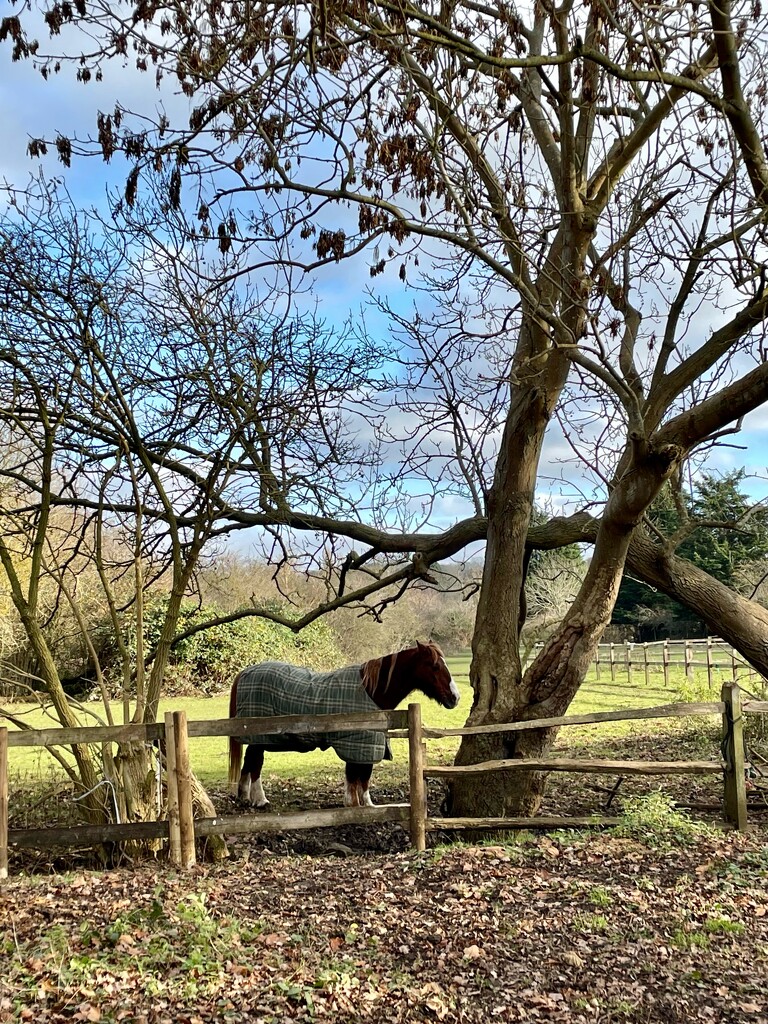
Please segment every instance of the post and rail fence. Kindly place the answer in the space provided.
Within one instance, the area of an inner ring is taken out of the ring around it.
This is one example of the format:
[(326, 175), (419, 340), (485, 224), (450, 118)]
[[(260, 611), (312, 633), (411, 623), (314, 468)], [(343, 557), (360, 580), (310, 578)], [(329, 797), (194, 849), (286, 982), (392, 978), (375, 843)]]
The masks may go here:
[[(433, 728), (422, 724), (420, 704), (410, 704), (408, 710), (361, 714), (188, 721), (185, 711), (167, 713), (163, 722), (139, 725), (12, 731), (0, 726), (0, 879), (8, 876), (8, 845), (42, 848), (154, 839), (166, 840), (172, 862), (186, 868), (196, 863), (196, 839), (216, 834), (228, 835), (393, 821), (408, 825), (412, 849), (425, 850), (428, 831), (578, 828), (616, 824), (617, 818), (597, 817), (473, 818), (429, 818), (425, 780), (489, 772), (550, 771), (621, 775), (720, 774), (724, 780), (723, 816), (737, 829), (747, 828), (743, 714), (768, 714), (768, 700), (743, 700), (737, 683), (724, 684), (719, 702), (675, 703), (648, 708), (580, 714), (526, 721), (460, 728)], [(361, 808), (351, 807), (287, 813), (233, 814), (194, 819), (188, 740), (203, 736), (238, 737), (268, 734), (307, 734), (331, 731), (378, 730), (408, 740), (410, 802)], [(8, 796), (8, 748), (130, 741), (159, 742), (165, 747), (167, 817), (162, 820), (38, 829), (9, 829)], [(613, 722), (714, 715), (722, 717), (721, 757), (716, 760), (663, 762), (552, 757), (500, 760), (464, 766), (428, 764), (426, 741), (443, 737)]]
[[(698, 639), (665, 640), (642, 642), (627, 641), (614, 643), (601, 643), (596, 652), (592, 667), (598, 681), (609, 678), (613, 683), (623, 677), (632, 685), (641, 677), (648, 686), (653, 675), (663, 676), (665, 689), (674, 684), (671, 678), (675, 671), (682, 672), (688, 680), (705, 673), (710, 690), (723, 681), (724, 675), (736, 682), (740, 680), (751, 688), (760, 687), (765, 691), (765, 681), (740, 653), (723, 639), (715, 636)], [(525, 664), (530, 663), (542, 647), (543, 643), (536, 643), (526, 655)]]

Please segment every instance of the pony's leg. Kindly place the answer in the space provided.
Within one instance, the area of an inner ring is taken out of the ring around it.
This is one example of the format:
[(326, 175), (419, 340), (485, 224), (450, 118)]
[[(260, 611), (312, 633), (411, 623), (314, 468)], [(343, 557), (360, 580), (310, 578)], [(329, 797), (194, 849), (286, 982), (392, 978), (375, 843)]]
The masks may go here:
[(370, 778), (372, 770), (372, 765), (371, 765), (368, 773), (368, 777), (362, 781), (362, 806), (374, 806), (374, 804), (370, 794)]
[[(240, 774), (237, 790), (237, 795), (239, 800), (244, 803), (250, 803), (251, 777), (249, 772), (246, 771), (244, 766)], [(245, 763), (247, 764), (248, 755), (247, 751), (251, 748), (246, 748), (246, 756)]]
[(247, 745), (240, 782), (239, 791), (240, 799), (260, 809), (266, 808), (270, 804), (264, 793), (261, 777), (264, 759), (264, 749), (255, 745)]
[(370, 780), (372, 772), (372, 764), (365, 764), (346, 762), (345, 777), (344, 806), (374, 806), (369, 791)]

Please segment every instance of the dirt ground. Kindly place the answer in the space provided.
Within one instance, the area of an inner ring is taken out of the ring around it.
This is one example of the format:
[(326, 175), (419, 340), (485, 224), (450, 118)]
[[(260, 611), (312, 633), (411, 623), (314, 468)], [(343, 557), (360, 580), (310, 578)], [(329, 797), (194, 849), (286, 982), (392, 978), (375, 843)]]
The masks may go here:
[[(0, 883), (0, 1021), (124, 1021), (130, 1024), (201, 1024), (212, 1021), (282, 1024), (295, 1021), (448, 1022), (538, 1021), (589, 1022), (708, 1022), (768, 1024), (768, 823), (759, 783), (753, 788), (750, 831), (741, 835), (715, 827), (719, 814), (695, 811), (695, 823), (670, 812), (629, 820), (622, 832), (527, 834), (492, 838), (482, 845), (443, 845), (450, 836), (436, 833), (426, 854), (411, 854), (404, 831), (397, 825), (230, 837), (231, 860), (181, 873), (164, 863), (129, 863), (100, 872), (46, 853), (14, 855), (10, 880)], [(552, 784), (547, 813), (585, 813), (631, 806), (631, 795), (659, 788), (659, 781), (625, 782), (611, 798), (616, 779), (569, 778)], [(319, 780), (315, 792), (273, 782), (270, 794), (276, 807), (338, 804), (338, 780)], [(717, 782), (686, 779), (673, 784), (679, 802), (706, 804), (719, 798)], [(396, 786), (376, 790), (380, 802), (403, 799)], [(687, 751), (679, 737), (673, 756), (695, 755), (693, 735)], [(429, 790), (433, 814), (439, 814), (441, 790)]]

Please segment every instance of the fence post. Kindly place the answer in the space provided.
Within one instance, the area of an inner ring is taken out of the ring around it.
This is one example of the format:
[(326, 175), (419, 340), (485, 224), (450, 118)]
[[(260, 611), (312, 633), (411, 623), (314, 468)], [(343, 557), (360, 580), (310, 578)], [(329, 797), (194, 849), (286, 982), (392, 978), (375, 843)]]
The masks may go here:
[(632, 672), (632, 666), (633, 644), (625, 640), (625, 660), (628, 684), (632, 685), (633, 681)]
[(662, 659), (663, 663), (664, 687), (669, 689), (669, 640), (665, 639), (663, 643)]
[(409, 776), (410, 786), (410, 834), (412, 847), (418, 851), (424, 851), (426, 847), (426, 828), (427, 806), (426, 784), (424, 773), (426, 748), (423, 740), (421, 710), (420, 704), (412, 703), (408, 705)]
[(8, 878), (8, 731), (7, 727), (0, 727), (0, 880)]
[(609, 654), (610, 658), (610, 662), (611, 680), (616, 681), (615, 649), (615, 645), (611, 641)]
[(181, 866), (181, 842), (179, 812), (178, 784), (176, 766), (176, 759), (175, 732), (172, 712), (166, 712), (164, 717), (165, 723), (165, 743), (167, 794), (167, 805), (169, 828), (169, 854), (171, 862), (175, 865)]
[(647, 687), (650, 683), (649, 671), (648, 654), (648, 643), (644, 641), (643, 646), (644, 672), (645, 678), (645, 684)]
[(747, 811), (743, 730), (740, 690), (736, 682), (729, 682), (722, 685), (721, 698), (725, 705), (723, 716), (723, 752), (725, 764), (724, 775), (724, 810), (726, 819), (734, 824), (739, 831), (747, 829)]
[(693, 655), (691, 647), (688, 641), (686, 639), (684, 649), (684, 654), (685, 674), (687, 679), (693, 679)]
[(712, 637), (708, 635), (707, 638), (707, 671), (708, 687), (711, 691), (713, 683), (713, 673), (712, 646), (713, 644)]
[(187, 720), (186, 711), (173, 712), (173, 724), (175, 747), (175, 765), (178, 797), (181, 864), (183, 868), (193, 867), (196, 862), (191, 778), (188, 743)]

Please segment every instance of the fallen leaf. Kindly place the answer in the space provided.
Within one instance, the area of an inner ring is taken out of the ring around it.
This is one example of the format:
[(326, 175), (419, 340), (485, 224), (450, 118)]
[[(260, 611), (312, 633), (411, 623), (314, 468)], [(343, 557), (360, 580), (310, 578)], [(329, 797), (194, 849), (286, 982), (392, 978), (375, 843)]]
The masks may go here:
[(564, 954), (563, 959), (565, 962), (580, 969), (585, 966), (585, 960), (574, 951), (569, 951)]

